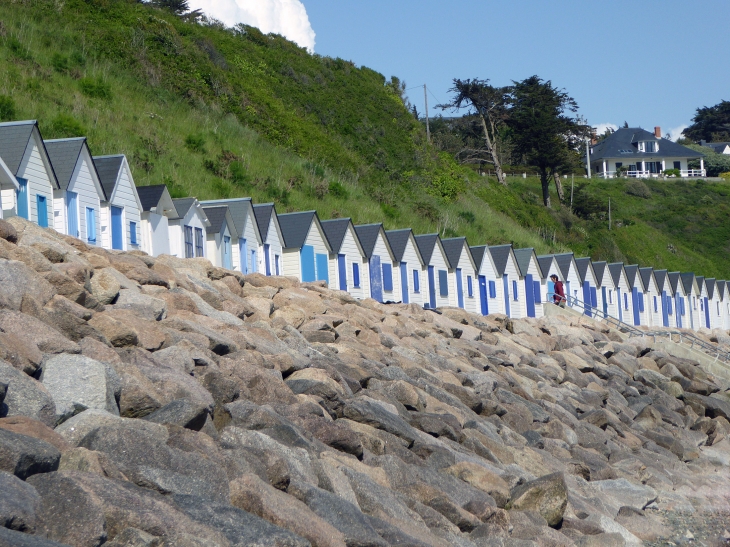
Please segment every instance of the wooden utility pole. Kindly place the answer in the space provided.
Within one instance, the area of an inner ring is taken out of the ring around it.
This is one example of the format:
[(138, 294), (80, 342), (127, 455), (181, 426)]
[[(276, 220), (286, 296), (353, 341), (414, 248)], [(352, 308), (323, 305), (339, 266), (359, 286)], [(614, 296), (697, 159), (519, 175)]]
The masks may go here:
[(425, 109), (426, 125), (427, 137), (427, 141), (430, 142), (430, 134), (429, 117), (428, 108), (427, 91), (427, 87), (425, 83), (424, 86), (424, 95)]
[(609, 196), (608, 209), (608, 227), (610, 231), (611, 229), (611, 200)]
[(574, 174), (571, 174), (571, 189), (570, 208), (572, 214), (573, 209), (573, 205), (574, 185)]

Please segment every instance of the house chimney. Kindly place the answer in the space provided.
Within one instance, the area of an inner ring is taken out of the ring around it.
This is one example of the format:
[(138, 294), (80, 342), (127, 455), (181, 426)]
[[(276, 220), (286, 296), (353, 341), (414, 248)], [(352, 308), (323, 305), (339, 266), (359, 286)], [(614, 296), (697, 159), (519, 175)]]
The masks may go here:
[(597, 144), (598, 140), (596, 136), (594, 135), (592, 135), (590, 140), (590, 144), (593, 145)]
[(657, 139), (661, 139), (661, 127), (659, 126), (655, 126), (654, 131), (655, 136)]

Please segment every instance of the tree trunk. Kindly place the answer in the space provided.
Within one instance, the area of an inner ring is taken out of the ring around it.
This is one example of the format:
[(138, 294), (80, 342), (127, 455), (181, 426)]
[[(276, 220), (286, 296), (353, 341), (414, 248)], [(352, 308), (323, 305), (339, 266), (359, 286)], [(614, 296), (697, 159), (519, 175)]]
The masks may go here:
[(480, 117), (488, 151), (490, 154), (494, 165), (497, 178), (500, 183), (506, 186), (506, 176), (502, 170), (500, 161), (495, 146), (490, 137), (487, 125), (483, 114), (480, 114)]
[(555, 172), (553, 172), (553, 177), (555, 184), (556, 189), (558, 196), (560, 202), (563, 203), (565, 199), (564, 197), (564, 193), (562, 183), (559, 174)]
[(550, 183), (547, 170), (542, 168), (540, 171), (540, 175), (543, 194), (543, 198), (544, 204), (547, 208), (551, 208), (551, 201), (549, 191)]

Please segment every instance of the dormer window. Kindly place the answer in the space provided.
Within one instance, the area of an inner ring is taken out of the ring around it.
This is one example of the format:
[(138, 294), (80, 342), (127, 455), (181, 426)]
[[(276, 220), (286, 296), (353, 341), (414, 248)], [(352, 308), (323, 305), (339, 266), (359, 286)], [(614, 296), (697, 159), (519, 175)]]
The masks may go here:
[(640, 152), (653, 153), (658, 152), (658, 142), (654, 141), (640, 141), (638, 144), (638, 149)]

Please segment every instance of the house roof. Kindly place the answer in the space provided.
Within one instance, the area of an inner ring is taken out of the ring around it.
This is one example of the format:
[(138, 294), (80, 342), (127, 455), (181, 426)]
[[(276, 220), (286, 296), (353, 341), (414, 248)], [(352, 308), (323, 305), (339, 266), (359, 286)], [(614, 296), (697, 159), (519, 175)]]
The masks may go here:
[(715, 152), (720, 154), (724, 153), (726, 149), (730, 148), (730, 142), (717, 142), (709, 143), (704, 141), (700, 143), (703, 147), (711, 148)]
[(615, 286), (618, 286), (620, 281), (621, 272), (623, 268), (623, 263), (612, 263), (608, 265), (609, 271)]
[(111, 199), (115, 188), (124, 159), (124, 155), (113, 155), (109, 156), (97, 156), (92, 159), (100, 179), (101, 184), (107, 199)]
[(351, 220), (350, 218), (337, 218), (339, 219), (326, 220), (320, 222), (325, 235), (329, 243), (333, 253), (338, 253), (341, 248)]
[(491, 246), (487, 247), (490, 253), (498, 275), (499, 277), (503, 276), (506, 269), (506, 266), (512, 251), (512, 244), (502, 244), (504, 245)]
[(704, 276), (697, 276), (696, 279), (698, 286), (698, 291), (701, 292), (705, 284), (705, 280)]
[[(521, 277), (523, 277), (528, 274), (529, 265), (533, 255), (535, 255), (534, 248), (526, 248), (522, 249), (515, 249), (514, 252), (515, 258), (517, 262)], [(542, 279), (542, 274), (538, 261), (538, 268), (540, 276)]]
[(428, 265), (431, 261), (432, 255), (436, 244), (439, 238), (438, 234), (423, 234), (421, 235), (416, 235), (415, 238), (417, 246), (425, 264)]
[(226, 220), (226, 215), (229, 210), (228, 206), (224, 205), (223, 206), (203, 207), (203, 209), (210, 223), (210, 226), (206, 228), (208, 233), (220, 233)]
[(573, 261), (574, 257), (573, 253), (563, 253), (554, 255), (555, 260), (559, 268), (563, 275), (563, 279), (567, 279), (569, 274), (570, 266)]
[[(395, 262), (401, 262), (406, 248), (412, 232), (410, 228), (395, 230), (390, 230), (385, 232), (389, 244), (394, 255)], [(416, 250), (418, 252), (417, 247)]]
[(200, 203), (205, 207), (214, 206), (228, 206), (233, 223), (239, 235), (245, 233), (245, 224), (250, 205), (251, 198), (236, 198), (234, 199), (212, 200), (207, 200)]
[(628, 286), (631, 290), (636, 284), (636, 278), (638, 271), (638, 265), (628, 265), (623, 267), (626, 274)]
[(649, 287), (651, 281), (651, 277), (653, 273), (653, 268), (649, 267), (645, 267), (643, 268), (639, 268), (639, 274), (643, 285), (645, 289)]
[(481, 265), (483, 260), (485, 256), (485, 252), (487, 247), (485, 244), (481, 246), (476, 246), (470, 247), (470, 250), (478, 272), (481, 271)]
[(279, 223), (281, 228), (286, 248), (302, 248), (316, 216), (316, 211), (307, 211), (283, 214), (278, 216)]
[(33, 120), (31, 121), (0, 123), (0, 156), (15, 176), (18, 172), (34, 127), (38, 124)]
[[(701, 153), (664, 138), (657, 139), (653, 133), (640, 128), (620, 128), (600, 142), (591, 147), (590, 161), (592, 162), (604, 159), (622, 159), (628, 164), (635, 160), (656, 159), (666, 157), (699, 158), (705, 155)], [(643, 141), (652, 141), (659, 142), (658, 152), (639, 152), (637, 143)]]
[(540, 255), (542, 256), (537, 256), (537, 260), (540, 267), (542, 273), (543, 279), (547, 276), (550, 270), (551, 265), (554, 261), (554, 255)]
[(369, 260), (373, 253), (379, 232), (382, 228), (382, 223), (377, 223), (375, 224), (359, 225), (354, 227), (366, 258)]
[(715, 290), (716, 280), (713, 278), (709, 279), (706, 279), (705, 281), (707, 289), (708, 298), (711, 299), (714, 297), (714, 292)]
[(597, 282), (603, 283), (604, 274), (607, 266), (607, 262), (603, 261), (593, 261), (592, 264), (594, 272), (596, 276)]
[(667, 278), (667, 270), (666, 269), (662, 270), (654, 270), (654, 274), (657, 285), (657, 289), (659, 293), (665, 290), (665, 285)]
[(187, 214), (195, 202), (197, 198), (174, 198), (173, 201), (176, 210), (180, 218), (184, 218)]
[(726, 281), (722, 280), (716, 282), (719, 295), (720, 299), (724, 300), (725, 294), (726, 285)]
[(695, 274), (691, 272), (680, 273), (680, 278), (684, 288), (686, 294), (690, 294), (692, 290), (692, 286), (695, 279)]
[(588, 268), (590, 266), (591, 260), (589, 257), (583, 257), (581, 258), (575, 258), (576, 269), (580, 280), (583, 283), (586, 279)]
[(452, 268), (455, 268), (459, 264), (462, 251), (466, 243), (466, 237), (457, 237), (455, 238), (442, 239), (441, 242), (449, 263)]
[(680, 272), (668, 272), (667, 276), (670, 286), (672, 290), (672, 294), (676, 294), (678, 290), (680, 278)]
[(275, 207), (273, 203), (268, 203), (264, 204), (257, 204), (253, 205), (253, 210), (261, 237), (263, 242), (267, 239), (270, 222), (272, 216), (275, 212)]
[(153, 207), (157, 207), (166, 189), (166, 185), (162, 184), (162, 185), (143, 186), (137, 188), (137, 192), (144, 212), (150, 211)]
[(83, 148), (86, 143), (86, 137), (78, 137), (80, 138), (50, 140), (44, 141), (45, 146), (57, 177), (60, 188), (66, 190), (71, 183), (71, 179), (80, 155)]

